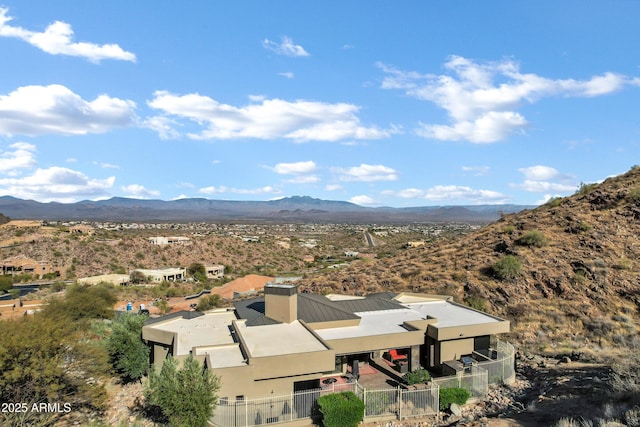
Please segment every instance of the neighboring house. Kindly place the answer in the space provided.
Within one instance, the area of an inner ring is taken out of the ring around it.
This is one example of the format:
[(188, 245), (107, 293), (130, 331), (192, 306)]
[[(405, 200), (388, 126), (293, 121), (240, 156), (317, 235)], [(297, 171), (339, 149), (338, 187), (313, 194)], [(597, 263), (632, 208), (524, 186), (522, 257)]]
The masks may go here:
[(359, 256), (359, 252), (353, 251), (348, 251), (344, 252), (345, 257), (352, 258), (357, 258)]
[(163, 236), (152, 237), (148, 238), (149, 243), (157, 245), (181, 245), (188, 244), (192, 241), (188, 237), (178, 236), (171, 237)]
[(186, 268), (165, 268), (163, 269), (137, 269), (133, 272), (138, 272), (144, 275), (144, 277), (153, 282), (174, 281), (180, 281), (186, 278)]
[(96, 285), (100, 283), (108, 283), (116, 285), (130, 285), (130, 276), (125, 274), (105, 274), (107, 275), (102, 275), (80, 278), (76, 281), (80, 284)]
[(420, 247), (425, 245), (425, 241), (411, 241), (407, 243), (407, 247), (409, 248)]
[(88, 225), (75, 225), (69, 227), (69, 231), (71, 234), (92, 235), (96, 232), (95, 231), (93, 227)]
[(42, 300), (35, 300), (23, 301), (20, 299), (14, 299), (12, 300), (0, 300), (0, 317), (4, 319), (20, 317), (26, 314), (33, 314), (42, 310), (45, 304)]
[(297, 391), (317, 388), (325, 375), (347, 372), (347, 366), (394, 354), (403, 356), (409, 370), (425, 367), (438, 370), (449, 362), (474, 354), (491, 355), (490, 345), (491, 335), (509, 332), (510, 325), (507, 321), (453, 302), (451, 297), (408, 293), (383, 293), (360, 297), (337, 295), (298, 294), (296, 286), (289, 284), (268, 284), (264, 289), (264, 297), (235, 301), (235, 310), (220, 309), (204, 313), (181, 312), (151, 320), (143, 327), (142, 338), (152, 347), (152, 362), (160, 365), (169, 354), (180, 359), (192, 354), (221, 377), (222, 386), (218, 394), (222, 399), (244, 399), (283, 395)]
[(51, 272), (51, 268), (48, 262), (44, 261), (37, 261), (21, 255), (13, 257), (3, 260), (0, 266), (0, 270), (2, 274), (14, 275), (17, 274), (33, 274), (39, 277), (43, 275)]
[(207, 278), (212, 279), (220, 279), (224, 277), (225, 266), (223, 265), (205, 265), (206, 274)]

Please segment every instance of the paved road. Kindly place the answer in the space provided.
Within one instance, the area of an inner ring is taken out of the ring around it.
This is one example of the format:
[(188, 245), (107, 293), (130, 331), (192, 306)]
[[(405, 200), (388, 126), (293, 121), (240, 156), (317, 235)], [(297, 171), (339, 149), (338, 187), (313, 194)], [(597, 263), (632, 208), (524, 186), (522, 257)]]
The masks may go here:
[(373, 238), (370, 233), (366, 232), (364, 233), (365, 237), (370, 248), (371, 247), (375, 247), (376, 245), (375, 240), (374, 242)]

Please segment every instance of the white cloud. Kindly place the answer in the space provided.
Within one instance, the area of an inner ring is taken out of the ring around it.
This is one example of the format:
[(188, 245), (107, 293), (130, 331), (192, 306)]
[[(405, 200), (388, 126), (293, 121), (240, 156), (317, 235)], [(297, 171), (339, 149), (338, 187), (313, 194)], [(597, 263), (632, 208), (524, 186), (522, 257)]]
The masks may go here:
[(36, 167), (37, 163), (35, 159), (35, 155), (36, 147), (32, 144), (21, 142), (17, 142), (8, 146), (14, 150), (10, 151), (0, 151), (0, 173), (6, 174), (10, 176), (16, 176), (20, 174), (19, 170), (24, 169), (30, 169)]
[(365, 195), (360, 195), (352, 197), (348, 200), (348, 201), (355, 204), (363, 206), (369, 206), (379, 204), (377, 201), (369, 196)]
[(174, 128), (181, 125), (178, 122), (168, 117), (164, 116), (156, 116), (148, 118), (144, 121), (144, 126), (158, 133), (158, 134), (161, 139), (178, 139), (182, 136), (179, 131)]
[(317, 169), (315, 162), (311, 161), (300, 161), (302, 162), (286, 163), (280, 163), (276, 164), (273, 168), (274, 171), (279, 174), (292, 174), (296, 175), (314, 173)]
[(530, 192), (535, 192), (550, 193), (548, 192), (565, 193), (573, 192), (579, 187), (574, 176), (561, 173), (554, 168), (548, 166), (538, 165), (518, 169), (524, 176), (523, 182), (518, 184), (510, 184), (512, 188), (516, 188)]
[(121, 190), (129, 196), (134, 198), (143, 199), (147, 199), (157, 197), (160, 195), (160, 191), (148, 189), (141, 185), (137, 184), (132, 184), (121, 187)]
[(280, 72), (279, 75), (288, 79), (293, 79), (295, 76), (296, 75), (292, 72)]
[(7, 95), (0, 95), (0, 134), (9, 135), (27, 135), (31, 136), (47, 134), (78, 135), (102, 133), (112, 129), (131, 126), (136, 123), (135, 105), (133, 101), (112, 98), (106, 95), (101, 95), (92, 101), (87, 101), (64, 86), (55, 84), (47, 86), (27, 86), (21, 87)]
[(339, 174), (342, 181), (359, 181), (363, 182), (384, 181), (394, 181), (398, 179), (397, 171), (389, 167), (382, 165), (377, 165), (361, 164), (361, 165), (345, 169), (339, 168), (334, 168), (333, 171)]
[(211, 98), (194, 93), (180, 96), (164, 91), (157, 91), (148, 105), (163, 112), (162, 117), (149, 119), (150, 123), (160, 122), (164, 127), (160, 128), (149, 126), (159, 131), (161, 137), (175, 136), (178, 132), (170, 124), (181, 119), (203, 128), (199, 133), (187, 133), (188, 138), (202, 140), (248, 138), (265, 139), (283, 138), (301, 142), (310, 140), (327, 141), (336, 141), (350, 138), (357, 139), (376, 139), (388, 137), (393, 131), (362, 126), (356, 114), (360, 110), (358, 106), (342, 103), (332, 104), (312, 101), (298, 100), (293, 102), (277, 99), (265, 99), (259, 102), (240, 107), (222, 104)]
[(441, 125), (428, 125), (421, 123), (416, 132), (419, 136), (441, 140), (458, 141), (463, 140), (475, 143), (493, 143), (504, 139), (510, 134), (517, 129), (526, 128), (527, 122), (520, 114), (512, 112), (489, 112), (472, 121), (466, 121), (456, 122), (453, 126)]
[(302, 162), (286, 163), (279, 163), (270, 169), (279, 174), (284, 175), (294, 175), (292, 179), (287, 180), (287, 182), (297, 184), (302, 184), (315, 183), (320, 181), (320, 178), (313, 173), (317, 171), (317, 165), (312, 161), (300, 161)]
[(295, 44), (291, 38), (286, 36), (282, 36), (280, 43), (275, 42), (268, 39), (264, 39), (262, 43), (263, 47), (274, 52), (279, 55), (282, 55), (292, 57), (305, 57), (310, 55), (302, 46)]
[(462, 166), (462, 171), (472, 173), (477, 176), (482, 176), (486, 175), (490, 172), (491, 168), (488, 166)]
[(282, 192), (280, 190), (271, 186), (266, 186), (254, 189), (242, 189), (230, 187), (222, 186), (210, 186), (198, 190), (200, 193), (212, 195), (213, 194), (223, 194), (227, 193), (240, 194), (247, 194), (251, 195), (262, 194), (278, 194)]
[(25, 199), (33, 199), (43, 202), (55, 201), (60, 202), (74, 202), (83, 198), (97, 199), (108, 196), (108, 191), (113, 185), (116, 177), (110, 177), (106, 179), (90, 179), (84, 173), (61, 167), (51, 167), (46, 169), (37, 169), (32, 175), (19, 178), (8, 178), (0, 179), (0, 194), (6, 194)]
[(121, 168), (117, 165), (105, 162), (100, 162), (94, 161), (93, 164), (102, 168), (107, 169), (118, 169)]
[(47, 53), (54, 55), (63, 55), (81, 57), (93, 62), (98, 63), (102, 60), (107, 59), (121, 60), (135, 62), (136, 58), (135, 54), (126, 51), (116, 44), (106, 44), (100, 45), (87, 42), (73, 42), (73, 37), (74, 33), (70, 25), (64, 22), (57, 21), (47, 26), (43, 32), (35, 32), (20, 27), (8, 25), (13, 18), (7, 15), (9, 10), (0, 6), (0, 36), (18, 38), (38, 48)]
[(425, 190), (410, 188), (398, 191), (392, 190), (387, 190), (381, 193), (386, 196), (398, 197), (408, 199), (422, 199), (434, 202), (440, 202), (445, 201), (449, 202), (454, 201), (476, 204), (492, 203), (497, 204), (506, 202), (509, 198), (502, 193), (490, 190), (476, 189), (467, 186), (449, 185), (438, 185)]
[(343, 188), (343, 186), (339, 184), (329, 184), (325, 186), (325, 191), (335, 191), (342, 190)]
[(460, 56), (451, 56), (444, 65), (448, 73), (439, 75), (403, 71), (385, 64), (376, 64), (385, 74), (381, 88), (403, 90), (410, 96), (433, 103), (448, 113), (452, 124), (421, 124), (417, 133), (423, 137), (454, 141), (465, 140), (474, 143), (491, 143), (505, 139), (515, 131), (521, 130), (527, 126), (528, 122), (524, 116), (516, 111), (523, 103), (534, 103), (543, 98), (553, 96), (576, 97), (592, 97), (606, 95), (622, 89), (625, 85), (634, 84), (635, 79), (609, 72), (585, 80), (565, 79), (550, 79), (530, 73), (521, 73), (519, 64), (509, 59), (498, 62), (478, 63)]

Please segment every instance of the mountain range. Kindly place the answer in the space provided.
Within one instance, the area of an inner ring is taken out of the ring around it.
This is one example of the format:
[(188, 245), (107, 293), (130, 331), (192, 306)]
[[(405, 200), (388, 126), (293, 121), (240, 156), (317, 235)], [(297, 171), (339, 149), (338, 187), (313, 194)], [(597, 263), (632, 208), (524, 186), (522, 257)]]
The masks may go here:
[(125, 198), (115, 197), (107, 200), (66, 203), (51, 202), (45, 203), (3, 195), (0, 199), (0, 212), (13, 219), (50, 220), (120, 221), (145, 222), (210, 222), (223, 221), (316, 222), (381, 223), (450, 222), (488, 223), (499, 219), (501, 215), (520, 211), (532, 206), (510, 205), (435, 206), (400, 208), (386, 207), (363, 207), (350, 202), (323, 200), (305, 196), (295, 196), (269, 201), (240, 201), (214, 200), (202, 198), (188, 198), (169, 201)]

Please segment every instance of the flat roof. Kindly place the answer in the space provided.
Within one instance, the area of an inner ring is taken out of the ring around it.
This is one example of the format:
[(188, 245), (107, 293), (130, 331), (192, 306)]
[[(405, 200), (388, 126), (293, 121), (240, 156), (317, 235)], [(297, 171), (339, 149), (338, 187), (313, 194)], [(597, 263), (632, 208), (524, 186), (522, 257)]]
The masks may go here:
[(159, 330), (177, 333), (178, 337), (176, 352), (176, 356), (189, 354), (193, 347), (209, 346), (234, 343), (234, 341), (229, 329), (231, 322), (236, 319), (235, 314), (231, 311), (208, 311), (201, 316), (188, 319), (178, 317), (165, 322), (158, 322), (155, 324), (147, 325), (146, 327)]
[(248, 326), (243, 322), (238, 322), (236, 332), (241, 335), (246, 345), (251, 357), (263, 357), (320, 351), (327, 350), (326, 345), (298, 321), (289, 323), (283, 323), (271, 325), (252, 326)]
[(431, 301), (429, 302), (409, 303), (404, 305), (410, 309), (420, 314), (424, 318), (429, 316), (437, 319), (437, 323), (433, 325), (439, 328), (464, 326), (478, 324), (497, 323), (501, 321), (494, 317), (484, 313), (462, 306), (446, 301)]
[(447, 301), (439, 300), (425, 301), (421, 302), (402, 304), (406, 308), (360, 312), (353, 313), (361, 318), (359, 325), (354, 326), (320, 329), (315, 332), (325, 340), (332, 340), (408, 332), (411, 331), (404, 326), (404, 322), (434, 318), (438, 321), (432, 325), (438, 328), (454, 327), (501, 322), (497, 318)]
[(235, 343), (226, 345), (210, 347), (201, 347), (196, 350), (196, 355), (208, 354), (211, 364), (210, 368), (221, 368), (243, 366), (247, 364), (246, 360), (240, 349), (239, 344)]
[(398, 333), (409, 332), (409, 330), (402, 325), (406, 321), (419, 320), (423, 318), (420, 314), (412, 310), (406, 309), (393, 309), (354, 313), (361, 318), (359, 325), (353, 326), (330, 328), (317, 330), (316, 333), (325, 340), (330, 340), (351, 338), (380, 335)]

